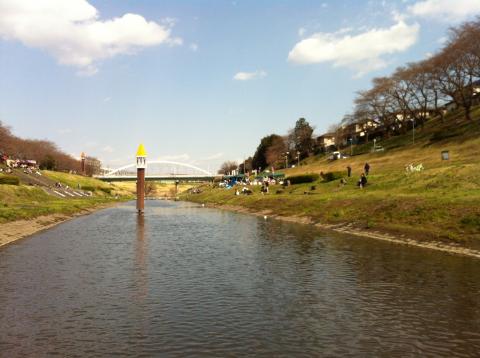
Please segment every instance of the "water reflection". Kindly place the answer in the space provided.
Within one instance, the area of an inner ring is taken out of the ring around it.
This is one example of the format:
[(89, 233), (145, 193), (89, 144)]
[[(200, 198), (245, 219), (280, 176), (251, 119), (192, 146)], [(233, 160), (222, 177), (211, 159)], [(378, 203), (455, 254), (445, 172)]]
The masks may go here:
[(135, 301), (140, 302), (144, 300), (148, 293), (148, 272), (147, 268), (148, 250), (148, 244), (147, 239), (145, 235), (145, 215), (137, 215), (136, 222), (136, 230), (135, 253), (135, 263), (134, 272), (135, 276), (134, 281), (137, 288), (135, 297)]
[(149, 201), (144, 216), (136, 215), (134, 203), (103, 211), (71, 221), (0, 251), (0, 357), (61, 355), (98, 356), (130, 355), (135, 356), (421, 356), (476, 356), (480, 350), (480, 273), (477, 260), (393, 245), (373, 240), (326, 235), (313, 228), (198, 207), (193, 204)]

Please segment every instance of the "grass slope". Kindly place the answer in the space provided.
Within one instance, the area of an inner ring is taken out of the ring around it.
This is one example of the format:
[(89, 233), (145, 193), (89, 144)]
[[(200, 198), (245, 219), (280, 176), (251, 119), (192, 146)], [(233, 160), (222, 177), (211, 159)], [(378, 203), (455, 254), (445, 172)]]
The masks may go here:
[[(361, 228), (372, 228), (409, 235), (419, 239), (442, 239), (468, 242), (480, 242), (480, 123), (480, 107), (474, 111), (476, 122), (465, 123), (461, 113), (453, 114), (442, 123), (438, 120), (431, 120), (422, 130), (417, 129), (415, 144), (412, 144), (412, 132), (383, 141), (382, 145), (387, 151), (379, 153), (369, 153), (371, 144), (355, 147), (355, 151), (362, 154), (346, 159), (330, 162), (323, 156), (308, 159), (299, 167), (286, 170), (285, 175), (339, 171), (346, 173), (346, 166), (350, 164), (353, 173), (346, 186), (341, 186), (338, 180), (327, 183), (320, 181), (310, 184), (292, 185), (284, 190), (279, 186), (270, 188), (270, 195), (261, 195), (258, 186), (252, 196), (235, 196), (234, 191), (204, 186), (203, 194), (183, 195), (184, 199), (202, 203), (242, 206), (257, 211), (269, 211), (275, 214), (289, 216), (307, 216), (318, 222), (331, 224), (340, 223), (351, 223)], [(368, 186), (362, 190), (355, 185), (366, 161), (371, 167)], [(410, 163), (423, 164), (425, 171), (406, 175), (404, 166)], [(443, 161), (441, 157), (442, 150), (449, 150), (451, 160)]]
[[(22, 185), (0, 185), (0, 223), (10, 221), (21, 219), (29, 219), (43, 215), (60, 213), (65, 214), (71, 214), (101, 204), (112, 202), (118, 200), (126, 200), (134, 197), (132, 192), (125, 189), (107, 184), (95, 179), (64, 173), (44, 171), (43, 175), (48, 178), (66, 185), (76, 188), (78, 183), (83, 187), (90, 187), (95, 189), (92, 197), (76, 198), (60, 198), (47, 194), (40, 186)], [(114, 198), (118, 195), (118, 199)]]

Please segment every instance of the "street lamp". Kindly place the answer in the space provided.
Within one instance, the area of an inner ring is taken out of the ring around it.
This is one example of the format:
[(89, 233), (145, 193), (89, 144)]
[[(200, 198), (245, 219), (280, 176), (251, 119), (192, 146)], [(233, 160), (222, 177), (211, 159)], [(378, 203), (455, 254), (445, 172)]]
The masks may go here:
[(286, 153), (285, 151), (285, 169), (289, 168), (288, 167), (288, 155), (291, 154), (287, 151)]
[(297, 152), (297, 167), (299, 167), (300, 156), (300, 152), (298, 150)]
[(350, 153), (351, 151), (350, 155), (353, 156), (353, 138), (351, 137), (349, 138), (350, 144), (350, 150), (351, 148)]
[(413, 118), (411, 119), (412, 123), (412, 144), (416, 143), (415, 142), (415, 119)]

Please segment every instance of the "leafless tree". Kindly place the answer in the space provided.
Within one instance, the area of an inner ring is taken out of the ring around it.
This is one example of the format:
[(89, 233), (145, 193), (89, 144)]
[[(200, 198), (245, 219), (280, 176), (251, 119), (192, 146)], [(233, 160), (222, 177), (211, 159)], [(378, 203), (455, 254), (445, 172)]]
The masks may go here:
[(223, 163), (218, 171), (219, 174), (222, 174), (227, 175), (238, 168), (238, 163), (234, 161), (227, 161)]

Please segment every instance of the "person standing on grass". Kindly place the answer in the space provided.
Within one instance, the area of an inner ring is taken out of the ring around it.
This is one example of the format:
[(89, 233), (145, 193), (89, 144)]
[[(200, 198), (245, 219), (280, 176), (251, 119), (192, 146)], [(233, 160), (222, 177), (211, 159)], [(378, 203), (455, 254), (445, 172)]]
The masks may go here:
[(369, 175), (370, 165), (367, 163), (369, 162), (366, 162), (364, 167), (365, 175), (367, 176)]
[(367, 182), (367, 179), (365, 173), (362, 173), (362, 174), (359, 180), (357, 185), (362, 189), (366, 186)]
[(351, 172), (352, 168), (349, 166), (347, 166), (347, 176), (350, 177), (351, 177)]

